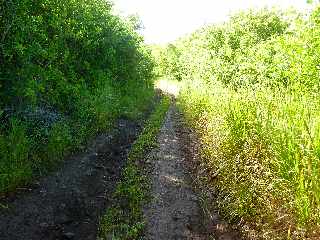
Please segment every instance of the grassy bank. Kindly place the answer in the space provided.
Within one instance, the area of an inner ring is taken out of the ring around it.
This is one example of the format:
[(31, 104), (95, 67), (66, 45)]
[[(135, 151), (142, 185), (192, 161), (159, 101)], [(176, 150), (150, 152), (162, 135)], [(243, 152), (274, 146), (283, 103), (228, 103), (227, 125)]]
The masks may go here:
[(144, 222), (142, 209), (144, 205), (150, 198), (148, 192), (150, 187), (148, 178), (144, 165), (147, 153), (156, 146), (157, 135), (161, 127), (170, 104), (170, 100), (167, 96), (163, 98), (150, 117), (147, 121), (143, 131), (132, 147), (128, 155), (128, 162), (122, 174), (122, 179), (118, 184), (115, 192), (113, 196), (113, 206), (107, 210), (106, 214), (102, 218), (100, 224), (99, 239), (115, 239), (127, 240), (140, 239), (143, 233), (145, 223)]
[[(207, 26), (180, 40), (167, 46), (160, 55), (158, 70), (179, 81), (180, 87), (179, 104), (188, 122), (198, 133), (202, 143), (202, 166), (207, 174), (202, 182), (216, 194), (210, 201), (228, 221), (237, 225), (244, 235), (252, 239), (318, 239), (320, 235), (320, 206), (319, 171), (320, 157), (319, 72), (318, 68), (319, 44), (319, 9), (315, 9), (310, 16), (303, 18), (297, 13), (265, 10), (243, 12), (231, 17), (230, 21), (220, 25)], [(168, 67), (173, 62), (174, 66)]]
[(211, 88), (200, 83), (196, 88), (193, 81), (192, 86), (181, 91), (179, 103), (190, 125), (198, 131), (202, 144), (202, 163), (209, 174), (205, 182), (209, 188), (213, 188), (218, 195), (210, 201), (219, 208), (221, 214), (232, 223), (242, 222), (250, 228), (242, 229), (244, 233), (259, 239), (301, 239), (307, 236), (318, 236), (319, 210), (319, 156), (317, 150), (319, 146), (319, 97), (302, 95), (290, 95), (266, 90), (254, 92), (244, 89), (236, 91), (217, 87)]

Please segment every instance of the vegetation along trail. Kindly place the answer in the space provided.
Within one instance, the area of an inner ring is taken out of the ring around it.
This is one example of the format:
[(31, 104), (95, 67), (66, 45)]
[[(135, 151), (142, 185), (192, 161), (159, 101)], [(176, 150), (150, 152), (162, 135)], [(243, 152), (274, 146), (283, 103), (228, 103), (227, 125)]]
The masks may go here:
[[(104, 211), (126, 199), (123, 195), (121, 201), (113, 196), (121, 184), (120, 177), (125, 175), (131, 163), (130, 156), (135, 150), (131, 146), (134, 141), (141, 130), (141, 124), (134, 121), (121, 119), (111, 132), (98, 135), (88, 146), (87, 150), (69, 157), (57, 171), (39, 180), (26, 188), (20, 188), (18, 192), (1, 199), (0, 220), (0, 240), (29, 239), (35, 240), (46, 239), (73, 239), (94, 240), (104, 235), (103, 224)], [(146, 156), (146, 162), (150, 170), (151, 190), (148, 194), (152, 195), (152, 200), (145, 204), (143, 213), (146, 226), (141, 232), (145, 240), (172, 239), (212, 239), (212, 232), (216, 233), (216, 239), (239, 239), (237, 235), (218, 220), (217, 215), (207, 223), (197, 194), (194, 190), (190, 173), (191, 169), (187, 162), (196, 156), (195, 152), (190, 151), (194, 140), (189, 136), (189, 132), (183, 124), (182, 117), (175, 104), (171, 102), (168, 112), (164, 106), (162, 116), (155, 111), (154, 115), (160, 115), (159, 119), (166, 117), (158, 135), (156, 131), (154, 137), (158, 139), (159, 147), (152, 149), (148, 147), (149, 152)], [(106, 234), (102, 239), (114, 239), (114, 233)], [(151, 128), (146, 127), (140, 137), (150, 133)], [(130, 209), (125, 209), (126, 214), (130, 213)], [(129, 162), (125, 168), (127, 157)], [(150, 146), (150, 141), (145, 143)], [(123, 239), (129, 239), (127, 235)], [(162, 105), (167, 101), (163, 100)], [(133, 239), (138, 239), (136, 235)]]
[[(158, 240), (211, 239), (290, 240), (320, 240), (320, 8), (319, 1), (308, 0), (310, 8), (306, 11), (271, 8), (245, 10), (231, 15), (225, 22), (210, 24), (167, 44), (148, 44), (141, 34), (144, 26), (137, 15), (119, 16), (115, 5), (121, 1), (101, 0), (9, 0), (0, 3), (0, 240), (64, 240)], [(172, 11), (176, 20), (181, 18), (176, 15), (185, 5), (179, 4), (179, 11)], [(154, 15), (160, 23), (172, 23)], [(166, 5), (166, 12), (173, 6), (159, 1)], [(146, 119), (150, 109), (155, 109)]]

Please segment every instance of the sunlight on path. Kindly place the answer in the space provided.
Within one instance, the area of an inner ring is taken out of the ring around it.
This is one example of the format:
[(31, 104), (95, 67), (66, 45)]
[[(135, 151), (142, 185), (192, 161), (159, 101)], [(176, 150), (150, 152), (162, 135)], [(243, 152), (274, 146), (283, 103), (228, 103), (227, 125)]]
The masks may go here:
[(181, 86), (180, 82), (173, 80), (163, 79), (159, 79), (155, 84), (156, 89), (159, 89), (165, 93), (172, 95), (174, 95), (176, 97), (178, 96), (181, 88)]
[[(182, 142), (179, 133), (178, 122), (180, 118), (175, 106), (171, 106), (158, 138), (159, 148), (154, 154), (151, 162), (152, 166), (152, 202), (146, 208), (144, 212), (147, 222), (146, 239), (151, 240), (205, 240), (207, 235), (206, 229), (203, 225), (201, 211), (198, 198), (191, 186), (191, 179), (185, 166), (185, 156), (181, 146)], [(162, 81), (160, 84), (162, 88), (167, 90), (172, 94), (178, 94), (178, 87)]]

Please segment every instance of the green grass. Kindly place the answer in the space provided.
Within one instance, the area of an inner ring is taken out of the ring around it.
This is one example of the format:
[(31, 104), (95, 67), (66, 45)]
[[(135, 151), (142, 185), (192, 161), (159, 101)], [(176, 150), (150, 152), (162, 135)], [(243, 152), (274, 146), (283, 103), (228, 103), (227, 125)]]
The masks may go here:
[(170, 99), (164, 96), (160, 103), (149, 118), (143, 131), (132, 147), (131, 151), (129, 152), (127, 165), (122, 174), (122, 179), (118, 184), (115, 192), (113, 195), (113, 206), (107, 210), (105, 215), (101, 219), (98, 239), (110, 239), (129, 240), (138, 239), (142, 236), (145, 224), (144, 222), (142, 209), (144, 205), (150, 198), (148, 192), (150, 187), (149, 180), (144, 169), (144, 160), (148, 151), (149, 151), (156, 146), (157, 135), (161, 127), (169, 106), (170, 104)]
[(0, 77), (0, 194), (13, 191), (19, 186), (29, 183), (36, 176), (42, 176), (62, 161), (65, 156), (85, 147), (88, 140), (100, 132), (105, 132), (112, 128), (115, 120), (124, 117), (133, 119), (140, 118), (148, 107), (154, 93), (153, 83), (154, 77), (153, 70), (154, 62), (149, 49), (136, 29), (133, 21), (117, 16), (113, 10), (113, 4), (107, 0), (59, 0), (36, 4), (31, 1), (1, 1), (0, 6), (1, 12), (0, 25), (7, 30), (5, 36), (1, 41), (5, 53), (1, 54)]
[(320, 96), (319, 65), (320, 7), (318, 6), (306, 17), (290, 11), (265, 9), (244, 11), (232, 16), (225, 23), (206, 26), (156, 51), (158, 66), (158, 72), (180, 81), (179, 105), (191, 127), (197, 131), (202, 143), (200, 167), (204, 168), (203, 184), (215, 193), (211, 205), (216, 207), (225, 218), (239, 227), (249, 239), (320, 239), (320, 190), (319, 186), (320, 174)]
[(6, 134), (0, 134), (0, 194), (13, 191), (18, 187), (30, 183), (36, 177), (44, 175), (61, 163), (66, 156), (86, 147), (87, 141), (92, 138), (98, 133), (103, 131), (107, 131), (112, 128), (116, 119), (121, 117), (133, 119), (140, 119), (149, 106), (154, 96), (154, 92), (153, 88), (145, 88), (138, 86), (131, 86), (131, 92), (121, 93), (122, 97), (114, 88), (101, 89), (99, 94), (89, 99), (84, 98), (79, 113), (80, 115), (65, 119), (54, 124), (48, 129), (43, 129), (37, 126), (33, 127), (28, 126), (28, 123), (16, 119), (12, 119)]
[[(212, 199), (224, 216), (232, 222), (242, 221), (247, 223), (264, 239), (299, 239), (316, 234), (320, 220), (320, 190), (319, 186), (320, 176), (319, 171), (320, 157), (319, 153), (320, 145), (320, 95), (309, 95), (297, 92), (293, 93), (280, 89), (276, 92), (270, 89), (265, 89), (254, 92), (246, 88), (234, 90), (217, 85), (210, 87), (201, 81), (198, 85), (193, 81), (190, 85), (186, 84), (182, 89), (179, 99), (179, 106), (184, 112), (189, 124), (197, 130), (202, 142), (202, 160), (209, 173), (206, 183), (209, 187), (215, 189), (218, 194), (217, 199)], [(211, 179), (217, 173), (217, 178)]]
[(23, 183), (27, 181), (32, 175), (32, 171), (31, 164), (28, 160), (30, 149), (31, 148), (29, 139), (27, 138), (24, 125), (17, 120), (13, 119), (11, 122), (11, 130), (9, 136), (0, 135), (0, 156), (1, 160), (0, 165), (0, 191), (6, 189), (10, 186), (11, 187), (15, 187), (19, 183)]

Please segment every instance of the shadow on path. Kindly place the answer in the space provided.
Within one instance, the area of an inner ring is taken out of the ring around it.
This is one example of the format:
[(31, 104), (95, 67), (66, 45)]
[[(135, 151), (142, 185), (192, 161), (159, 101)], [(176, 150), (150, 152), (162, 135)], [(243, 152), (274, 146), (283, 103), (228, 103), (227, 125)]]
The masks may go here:
[(86, 152), (78, 154), (66, 160), (61, 169), (40, 180), (38, 184), (34, 184), (28, 191), (16, 194), (16, 196), (1, 200), (1, 205), (7, 205), (9, 209), (0, 209), (0, 240), (49, 240), (66, 239), (89, 240), (96, 240), (98, 227), (99, 218), (104, 211), (110, 204), (109, 198), (114, 191), (116, 184), (120, 177), (121, 170), (125, 163), (128, 150), (138, 134), (141, 127), (135, 123), (125, 120), (120, 120), (114, 130), (109, 134), (103, 134), (99, 136), (90, 144)]

